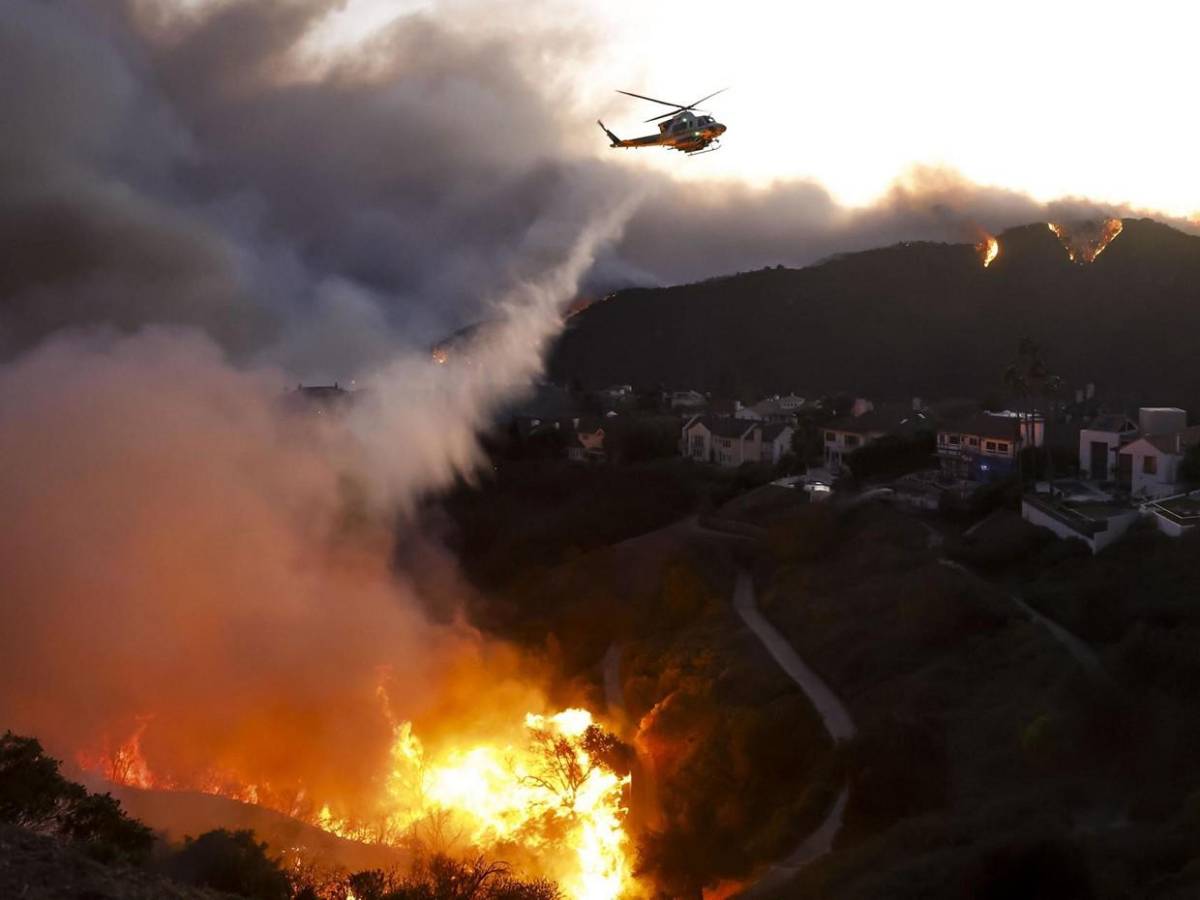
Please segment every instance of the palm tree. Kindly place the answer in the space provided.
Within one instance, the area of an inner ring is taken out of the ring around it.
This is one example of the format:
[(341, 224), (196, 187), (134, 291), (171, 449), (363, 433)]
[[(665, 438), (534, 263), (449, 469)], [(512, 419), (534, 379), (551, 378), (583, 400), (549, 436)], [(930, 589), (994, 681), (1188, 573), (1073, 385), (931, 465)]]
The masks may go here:
[[(1017, 359), (1006, 367), (1003, 377), (1004, 384), (1021, 403), (1021, 431), (1022, 443), (1027, 437), (1036, 448), (1035, 400), (1060, 389), (1061, 380), (1050, 373), (1043, 358), (1040, 345), (1026, 335), (1019, 340)], [(1022, 454), (1018, 452), (1018, 470), (1023, 490), (1024, 482), (1024, 470)]]
[[(1003, 378), (1004, 384), (1022, 404), (1022, 435), (1030, 440), (1035, 450), (1031, 456), (1036, 460), (1036, 400), (1042, 399), (1048, 408), (1050, 399), (1062, 390), (1063, 380), (1058, 376), (1051, 373), (1043, 357), (1041, 346), (1029, 337), (1022, 337), (1019, 342), (1017, 359), (1006, 368)], [(1045, 441), (1045, 431), (1043, 430), (1043, 442), (1046, 453), (1046, 470), (1050, 468), (1049, 448)], [(1024, 484), (1023, 461), (1018, 453), (1018, 469), (1022, 484)], [(1043, 417), (1043, 429), (1047, 421), (1048, 417)]]

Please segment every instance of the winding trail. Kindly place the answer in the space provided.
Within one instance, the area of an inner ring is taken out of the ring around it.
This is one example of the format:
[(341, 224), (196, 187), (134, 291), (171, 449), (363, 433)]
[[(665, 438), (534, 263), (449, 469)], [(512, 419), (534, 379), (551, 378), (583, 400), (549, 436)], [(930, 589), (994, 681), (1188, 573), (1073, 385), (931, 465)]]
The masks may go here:
[[(847, 708), (819, 676), (802, 660), (788, 641), (758, 610), (752, 577), (742, 569), (738, 574), (733, 597), (733, 605), (738, 614), (783, 670), (801, 689), (813, 705), (834, 742), (852, 739), (858, 731)], [(756, 897), (782, 886), (803, 867), (830, 852), (843, 823), (849, 788), (843, 785), (830, 811), (817, 829), (805, 837), (796, 848), (783, 859), (769, 867), (756, 881), (739, 895), (745, 898)]]
[(848, 711), (841, 701), (825, 683), (799, 656), (784, 636), (762, 615), (757, 606), (753, 581), (749, 573), (742, 569), (738, 574), (733, 600), (735, 610), (784, 671), (802, 690), (816, 709), (832, 738), (836, 741), (848, 740), (856, 735), (856, 728)]
[[(1095, 682), (1106, 684), (1111, 683), (1111, 678), (1103, 666), (1096, 652), (1084, 641), (1058, 623), (1037, 611), (1018, 595), (1009, 593), (1009, 598), (1026, 616), (1030, 621), (1045, 628), (1054, 640), (1060, 644), (1076, 661)], [(959, 572), (970, 578), (990, 584), (992, 583), (964, 565), (944, 557), (937, 560), (940, 564)]]

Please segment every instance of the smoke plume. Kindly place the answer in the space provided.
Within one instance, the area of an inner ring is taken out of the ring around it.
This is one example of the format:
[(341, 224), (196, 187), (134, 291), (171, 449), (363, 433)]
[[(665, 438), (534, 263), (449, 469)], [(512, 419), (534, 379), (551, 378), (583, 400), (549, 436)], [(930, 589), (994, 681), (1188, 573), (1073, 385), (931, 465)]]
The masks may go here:
[[(446, 24), (427, 11), (402, 15), (351, 54), (313, 61), (306, 41), (339, 1), (8, 0), (0, 10), (0, 244), (0, 565), (7, 582), (0, 608), (0, 724), (40, 735), (60, 754), (143, 725), (146, 754), (179, 770), (235, 772), (278, 791), (349, 796), (371, 779), (390, 737), (376, 691), (383, 684), (398, 715), (411, 716), (479, 700), (485, 670), (489, 695), (536, 705), (513, 657), (460, 622), (432, 623), (413, 583), (390, 564), (395, 512), (478, 465), (477, 429), (536, 376), (565, 304), (598, 287), (692, 279), (908, 238), (957, 238), (953, 223), (966, 218), (993, 230), (1046, 215), (1039, 204), (1012, 192), (979, 189), (938, 173), (918, 173), (871, 209), (842, 209), (819, 185), (797, 181), (758, 191), (734, 184), (681, 185), (580, 154), (575, 135), (595, 127), (575, 114), (555, 65), (593, 40), (586, 30), (530, 24), (519, 37)], [(345, 419), (289, 414), (283, 397), (296, 380), (337, 379), (364, 387)], [(457, 327), (490, 320), (461, 364), (433, 365), (427, 348)]]

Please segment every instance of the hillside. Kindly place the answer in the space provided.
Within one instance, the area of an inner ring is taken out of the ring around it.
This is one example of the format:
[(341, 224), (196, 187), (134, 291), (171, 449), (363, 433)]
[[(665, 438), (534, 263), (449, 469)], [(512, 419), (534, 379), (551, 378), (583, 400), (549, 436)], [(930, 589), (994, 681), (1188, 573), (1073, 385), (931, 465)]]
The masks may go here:
[(1000, 256), (986, 269), (970, 244), (910, 243), (839, 256), (805, 269), (767, 269), (684, 286), (621, 291), (575, 315), (550, 360), (552, 376), (594, 387), (609, 383), (660, 384), (752, 397), (783, 390), (822, 392), (844, 390), (887, 397), (980, 394), (999, 387), (1001, 372), (1023, 333), (1045, 344), (1053, 368), (1075, 386), (1094, 380), (1103, 391), (1157, 403), (1200, 407), (1200, 367), (1196, 367), (1196, 335), (1200, 333), (1200, 239), (1147, 219), (1123, 220), (1124, 229), (1092, 263), (1073, 263), (1056, 236), (1042, 222), (1011, 229), (999, 235)]

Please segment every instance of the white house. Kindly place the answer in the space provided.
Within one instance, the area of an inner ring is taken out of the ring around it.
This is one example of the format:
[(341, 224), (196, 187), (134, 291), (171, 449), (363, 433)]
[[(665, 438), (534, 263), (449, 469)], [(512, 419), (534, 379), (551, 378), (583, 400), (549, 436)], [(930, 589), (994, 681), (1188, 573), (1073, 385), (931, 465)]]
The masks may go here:
[(755, 421), (711, 416), (696, 416), (686, 421), (682, 428), (681, 451), (684, 456), (700, 461), (713, 462), (730, 467), (749, 462), (776, 464), (790, 451), (793, 429), (785, 425), (760, 423)]
[(1079, 434), (1079, 462), (1081, 477), (1097, 481), (1111, 481), (1116, 479), (1119, 449), (1138, 438), (1139, 426), (1127, 416), (1116, 414), (1100, 416), (1088, 422)]
[(1135, 497), (1152, 498), (1169, 496), (1181, 492), (1178, 470), (1188, 448), (1200, 443), (1200, 426), (1192, 426), (1172, 433), (1144, 435), (1119, 449), (1117, 478), (1118, 483)]

